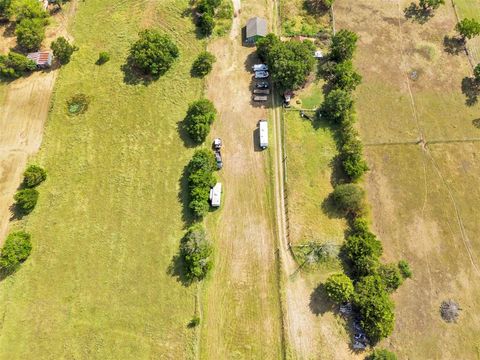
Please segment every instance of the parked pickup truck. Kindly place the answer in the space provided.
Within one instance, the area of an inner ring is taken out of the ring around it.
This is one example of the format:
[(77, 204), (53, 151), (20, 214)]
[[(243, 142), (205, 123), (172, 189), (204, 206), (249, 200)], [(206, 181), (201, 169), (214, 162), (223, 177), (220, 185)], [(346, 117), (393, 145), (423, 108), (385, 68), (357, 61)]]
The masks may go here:
[(268, 89), (254, 89), (253, 92), (255, 94), (261, 94), (268, 95), (270, 94), (270, 90)]
[(253, 101), (260, 101), (258, 102), (266, 101), (268, 100), (268, 96), (264, 95), (254, 95), (253, 97)]
[(215, 158), (218, 170), (222, 169), (223, 165), (222, 157), (220, 151), (221, 150), (216, 150), (214, 154), (215, 154)]
[(267, 71), (268, 69), (268, 65), (264, 64), (256, 64), (252, 66), (252, 70), (255, 72), (258, 71)]

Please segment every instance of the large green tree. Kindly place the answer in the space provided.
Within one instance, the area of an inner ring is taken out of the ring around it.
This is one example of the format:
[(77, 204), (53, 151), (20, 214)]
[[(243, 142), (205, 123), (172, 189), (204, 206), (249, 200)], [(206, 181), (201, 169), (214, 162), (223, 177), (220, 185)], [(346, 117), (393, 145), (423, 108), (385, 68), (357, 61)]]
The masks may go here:
[(338, 210), (343, 212), (346, 214), (357, 215), (362, 213), (364, 209), (365, 203), (365, 193), (363, 189), (357, 185), (353, 184), (341, 184), (336, 186), (331, 196), (334, 203)]
[(349, 277), (342, 273), (338, 273), (330, 276), (325, 283), (325, 289), (327, 294), (330, 299), (336, 303), (342, 303), (347, 302), (351, 300), (354, 294), (354, 287), (352, 281)]
[(58, 59), (61, 64), (66, 64), (69, 62), (72, 55), (74, 51), (78, 50), (78, 48), (74, 45), (70, 44), (67, 39), (63, 37), (59, 37), (54, 41), (52, 42), (51, 46), (53, 53), (54, 56)]
[(7, 272), (11, 272), (17, 269), (19, 265), (27, 259), (31, 252), (32, 247), (30, 234), (23, 231), (18, 231), (9, 234), (6, 239), (0, 253), (0, 269), (1, 269)]
[(456, 26), (456, 29), (465, 41), (465, 39), (470, 39), (479, 35), (480, 35), (480, 24), (477, 20), (470, 18), (465, 18), (460, 21)]
[(48, 16), (47, 12), (43, 9), (41, 1), (36, 0), (12, 0), (8, 10), (10, 18), (14, 20), (18, 23), (24, 19), (36, 19), (47, 18)]
[(319, 110), (321, 117), (333, 123), (339, 124), (340, 123), (353, 112), (354, 104), (352, 97), (350, 92), (340, 89), (334, 89), (327, 94)]
[(31, 60), (22, 54), (11, 52), (7, 55), (0, 55), (0, 77), (5, 78), (14, 79), (19, 77), (23, 75), (27, 72), (32, 71), (36, 69), (36, 64)]
[(198, 143), (202, 143), (206, 138), (210, 131), (210, 127), (213, 123), (216, 117), (216, 110), (213, 104), (210, 100), (206, 99), (200, 99), (190, 104), (187, 113), (185, 120), (186, 120), (186, 129), (192, 139), (193, 140)]
[(342, 62), (347, 60), (351, 60), (355, 51), (357, 47), (358, 35), (350, 30), (342, 29), (335, 34), (332, 38), (332, 42), (330, 48), (330, 55), (331, 59), (337, 62)]
[(24, 185), (27, 187), (31, 188), (36, 186), (43, 182), (46, 179), (47, 175), (46, 171), (41, 167), (37, 165), (29, 165), (25, 171), (24, 174)]
[(42, 42), (45, 37), (45, 31), (44, 29), (46, 24), (45, 19), (37, 18), (33, 19), (25, 18), (17, 24), (15, 32), (16, 32), (18, 45), (23, 49), (27, 51), (37, 51), (40, 47)]
[(179, 55), (179, 51), (177, 46), (168, 35), (162, 34), (156, 30), (152, 29), (147, 29), (139, 32), (139, 38), (132, 46), (130, 50), (130, 59), (135, 67), (142, 71), (143, 73), (154, 77), (158, 77), (166, 73)]
[(209, 211), (209, 196), (210, 188), (217, 182), (213, 173), (216, 168), (216, 162), (212, 151), (206, 149), (202, 149), (196, 151), (187, 167), (189, 189), (190, 195), (190, 200), (189, 207), (197, 218), (201, 218)]
[(360, 277), (376, 273), (380, 265), (379, 260), (383, 250), (381, 243), (373, 233), (368, 230), (365, 231), (355, 232), (349, 235), (346, 240), (344, 246), (345, 255), (351, 264), (353, 272), (356, 277)]
[(18, 190), (14, 197), (15, 201), (16, 201), (16, 205), (20, 211), (24, 214), (28, 214), (35, 208), (38, 198), (39, 194), (37, 190), (30, 188)]
[(202, 280), (206, 276), (213, 266), (213, 248), (207, 238), (205, 229), (202, 225), (198, 224), (188, 229), (188, 230), (181, 242), (180, 252), (185, 266), (185, 272), (188, 280)]
[(216, 60), (215, 56), (211, 53), (207, 51), (202, 51), (198, 56), (192, 65), (192, 70), (191, 72), (193, 76), (199, 77), (203, 77), (207, 75), (212, 69), (213, 65)]
[(361, 75), (356, 72), (354, 67), (352, 61), (346, 60), (334, 66), (333, 71), (332, 78), (331, 82), (334, 88), (341, 89), (347, 91), (351, 91), (355, 90), (357, 86), (361, 83), (362, 79)]

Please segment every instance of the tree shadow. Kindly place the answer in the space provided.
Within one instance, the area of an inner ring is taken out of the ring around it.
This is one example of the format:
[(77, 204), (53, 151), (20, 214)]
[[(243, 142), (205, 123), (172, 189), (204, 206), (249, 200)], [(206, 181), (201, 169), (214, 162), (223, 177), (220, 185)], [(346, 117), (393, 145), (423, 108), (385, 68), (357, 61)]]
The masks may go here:
[(191, 285), (194, 281), (193, 281), (187, 277), (185, 270), (185, 266), (182, 258), (179, 251), (179, 253), (173, 256), (170, 264), (167, 270), (167, 274), (175, 278), (180, 283), (184, 286), (187, 287)]
[(326, 5), (325, 7), (325, 2), (322, 0), (304, 0), (302, 6), (305, 11), (311, 15), (322, 16), (326, 15), (329, 11), (330, 10)]
[(480, 118), (479, 118), (472, 120), (472, 125), (477, 128), (480, 129)]
[(330, 181), (331, 185), (335, 188), (338, 185), (346, 182), (347, 177), (344, 171), (343, 172), (342, 161), (341, 156), (338, 154), (332, 158), (329, 165), (332, 170), (331, 173), (330, 177)]
[(142, 85), (147, 86), (155, 80), (159, 78), (159, 76), (153, 77), (149, 75), (142, 73), (139, 69), (135, 67), (133, 62), (130, 56), (125, 63), (120, 68), (124, 75), (123, 80), (125, 84), (130, 85)]
[(309, 307), (311, 312), (316, 316), (325, 314), (326, 312), (335, 311), (335, 305), (329, 300), (325, 289), (324, 284), (319, 284), (310, 295)]
[(177, 130), (180, 137), (183, 143), (186, 148), (193, 148), (197, 146), (199, 144), (192, 140), (186, 128), (187, 124), (185, 119), (184, 119), (177, 122)]
[(443, 43), (444, 47), (444, 51), (452, 55), (457, 55), (464, 50), (465, 46), (465, 42), (463, 38), (455, 36), (451, 36), (445, 35), (444, 38)]
[(321, 208), (325, 215), (326, 215), (331, 219), (340, 219), (345, 217), (345, 213), (339, 210), (335, 203), (333, 199), (332, 194), (330, 194), (322, 201), (321, 206)]
[(475, 78), (470, 77), (466, 77), (462, 79), (461, 88), (462, 92), (466, 97), (466, 104), (467, 106), (471, 106), (475, 105), (478, 101), (478, 95), (480, 94), (480, 90), (479, 85), (475, 79)]
[(184, 229), (186, 229), (192, 225), (195, 220), (195, 217), (188, 205), (190, 201), (189, 189), (188, 182), (188, 174), (189, 176), (188, 167), (188, 163), (183, 169), (182, 174), (179, 180), (179, 187), (178, 198), (182, 205), (182, 220), (184, 224)]
[(433, 17), (434, 13), (432, 9), (426, 9), (412, 2), (409, 6), (404, 9), (404, 14), (407, 19), (410, 19), (421, 24), (425, 24), (427, 22)]

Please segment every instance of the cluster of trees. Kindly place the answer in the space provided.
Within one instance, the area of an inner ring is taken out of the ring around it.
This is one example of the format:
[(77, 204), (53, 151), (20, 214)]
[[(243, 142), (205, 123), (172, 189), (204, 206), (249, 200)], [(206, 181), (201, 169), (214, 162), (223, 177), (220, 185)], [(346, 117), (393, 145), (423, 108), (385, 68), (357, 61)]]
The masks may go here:
[(26, 215), (30, 213), (35, 207), (38, 199), (39, 194), (35, 187), (37, 186), (45, 180), (47, 175), (45, 170), (38, 166), (34, 165), (30, 165), (24, 173), (24, 180), (23, 182), (24, 188), (17, 191), (14, 197), (18, 211), (20, 211), (22, 215)]
[(340, 155), (342, 167), (345, 173), (351, 181), (357, 181), (369, 169), (363, 157), (363, 146), (354, 127), (355, 118), (354, 101), (352, 97), (352, 93), (361, 82), (362, 78), (356, 71), (353, 65), (352, 60), (354, 54), (357, 47), (358, 36), (353, 32), (346, 30), (341, 30), (332, 37), (329, 59), (323, 70), (324, 75), (331, 89), (327, 94), (323, 103), (318, 111), (318, 116), (325, 119), (338, 126), (339, 130), (339, 141)]
[(207, 51), (202, 51), (198, 56), (192, 65), (192, 68), (191, 72), (193, 76), (202, 78), (206, 76), (212, 69), (213, 65), (216, 60), (215, 56), (211, 53)]
[(209, 209), (209, 195), (211, 187), (215, 185), (216, 181), (214, 172), (217, 168), (215, 158), (213, 153), (207, 149), (201, 149), (196, 151), (187, 167), (188, 180), (190, 199), (189, 207), (193, 212), (196, 217), (200, 218), (207, 214)]
[(8, 55), (0, 55), (0, 78), (13, 79), (18, 78), (28, 72), (32, 71), (36, 69), (36, 64), (25, 56), (19, 53), (14, 52), (10, 51)]
[(201, 33), (205, 36), (209, 36), (212, 34), (215, 27), (215, 13), (217, 9), (221, 4), (222, 0), (200, 0), (196, 8), (198, 15), (197, 25)]
[(179, 55), (179, 50), (177, 46), (168, 35), (162, 34), (156, 30), (152, 29), (147, 29), (139, 32), (139, 39), (131, 46), (129, 54), (129, 59), (134, 67), (140, 70), (143, 74), (158, 78), (167, 72)]
[(188, 108), (187, 113), (185, 120), (186, 124), (186, 129), (190, 137), (197, 143), (203, 143), (210, 131), (210, 127), (213, 123), (215, 121), (217, 112), (213, 104), (210, 100), (206, 99), (199, 99), (190, 104)]
[(24, 231), (17, 231), (9, 234), (6, 239), (4, 244), (0, 252), (0, 270), (5, 273), (9, 274), (17, 270), (21, 263), (25, 261), (30, 254), (32, 249), (31, 238), (30, 234), (29, 234)]
[(281, 41), (275, 34), (269, 34), (265, 37), (257, 40), (257, 53), (260, 59), (268, 65), (272, 80), (281, 90), (295, 90), (302, 86), (306, 81), (308, 76), (314, 68), (315, 64), (315, 59), (313, 55), (315, 48), (314, 44), (308, 40), (301, 41), (293, 40), (286, 42)]
[(189, 281), (193, 281), (195, 280), (199, 281), (206, 277), (206, 276), (213, 266), (213, 261), (212, 257), (213, 253), (213, 247), (207, 237), (204, 227), (200, 224), (196, 224), (188, 229), (180, 244), (180, 253), (184, 266), (186, 276)]

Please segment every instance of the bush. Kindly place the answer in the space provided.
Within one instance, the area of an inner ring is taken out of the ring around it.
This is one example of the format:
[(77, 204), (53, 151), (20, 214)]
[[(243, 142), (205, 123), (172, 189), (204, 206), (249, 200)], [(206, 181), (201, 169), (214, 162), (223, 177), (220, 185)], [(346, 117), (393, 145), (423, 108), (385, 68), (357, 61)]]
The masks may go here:
[(48, 17), (48, 13), (42, 9), (42, 3), (37, 0), (12, 0), (11, 4), (9, 8), (9, 17), (14, 19), (18, 23), (25, 19), (43, 19)]
[(464, 39), (470, 39), (479, 35), (480, 33), (480, 23), (474, 19), (466, 18), (464, 19), (463, 19), (456, 25), (456, 29), (462, 37)]
[(385, 286), (385, 289), (390, 293), (398, 289), (398, 288), (403, 282), (403, 278), (396, 264), (389, 264), (385, 265), (380, 265), (378, 272)]
[(375, 349), (372, 354), (367, 357), (366, 360), (397, 360), (397, 358), (395, 354), (385, 349)]
[(0, 269), (7, 272), (11, 272), (16, 270), (20, 264), (26, 260), (30, 254), (32, 249), (31, 238), (30, 234), (23, 231), (18, 231), (9, 234), (6, 239), (4, 244), (1, 250), (0, 257)]
[(12, 0), (0, 0), (0, 18), (3, 18), (8, 16), (8, 12), (10, 7), (11, 1)]
[(209, 198), (210, 188), (217, 182), (213, 173), (216, 168), (216, 163), (214, 155), (212, 152), (206, 149), (202, 149), (195, 152), (187, 168), (190, 197), (189, 207), (197, 217), (203, 217), (209, 211)]
[(198, 326), (200, 324), (201, 320), (199, 316), (195, 315), (191, 320), (188, 325), (191, 328)]
[(45, 33), (44, 28), (45, 24), (45, 20), (37, 18), (33, 19), (25, 18), (16, 26), (17, 44), (23, 49), (27, 51), (35, 51), (39, 49), (43, 40), (45, 37)]
[(25, 170), (24, 175), (24, 180), (23, 182), (26, 187), (31, 188), (35, 187), (41, 183), (46, 179), (47, 175), (46, 171), (41, 167), (36, 165), (31, 165)]
[(336, 303), (343, 303), (347, 302), (351, 300), (354, 294), (354, 287), (352, 282), (350, 278), (344, 274), (339, 273), (330, 276), (327, 280), (325, 284), (325, 289), (327, 294), (330, 299)]
[(87, 111), (89, 102), (88, 97), (84, 94), (76, 94), (70, 98), (67, 102), (67, 110), (69, 114), (73, 116), (76, 115), (82, 114)]
[(27, 188), (27, 189), (18, 190), (13, 199), (16, 201), (16, 205), (23, 214), (28, 214), (35, 208), (38, 198), (39, 194), (36, 189)]
[(376, 275), (370, 275), (362, 278), (356, 285), (356, 293), (354, 297), (354, 304), (358, 311), (361, 319), (361, 325), (367, 336), (374, 344), (391, 334), (393, 330), (395, 321), (394, 308), (394, 304), (385, 289), (381, 278)]
[(381, 243), (376, 237), (375, 235), (368, 230), (366, 230), (361, 232), (353, 233), (347, 237), (344, 247), (345, 254), (352, 266), (353, 273), (357, 278), (375, 273), (380, 266), (379, 259), (383, 251)]
[(344, 90), (340, 89), (334, 89), (327, 94), (319, 110), (321, 117), (326, 119), (331, 122), (336, 124), (340, 124), (349, 114), (353, 112), (354, 102), (350, 93)]
[(194, 62), (192, 66), (192, 74), (197, 77), (203, 77), (207, 75), (212, 70), (213, 64), (216, 60), (215, 56), (209, 52), (208, 51), (204, 51), (199, 54), (197, 58)]
[(198, 22), (198, 26), (199, 28), (201, 33), (205, 36), (210, 36), (212, 33), (215, 26), (215, 22), (213, 17), (214, 16), (209, 13), (205, 13), (199, 18)]
[(341, 155), (342, 167), (344, 171), (350, 179), (351, 181), (355, 181), (359, 180), (364, 173), (368, 170), (368, 166), (363, 158), (362, 149), (362, 143), (357, 137), (353, 136), (348, 136), (344, 139), (344, 143), (341, 147)]
[(213, 248), (207, 239), (205, 230), (202, 225), (197, 224), (189, 229), (181, 242), (180, 252), (185, 266), (186, 275), (189, 280), (202, 280), (206, 276), (213, 266), (212, 256), (213, 252)]
[(11, 51), (8, 55), (0, 55), (0, 77), (4, 78), (8, 78), (12, 79), (17, 78), (23, 75), (27, 72), (35, 70), (36, 66), (35, 62), (29, 59), (25, 56)]
[(333, 87), (337, 89), (342, 89), (346, 91), (351, 91), (355, 90), (357, 86), (361, 83), (362, 77), (355, 70), (352, 62), (350, 60), (339, 63), (333, 69), (332, 79), (331, 82)]
[(58, 59), (61, 64), (67, 64), (70, 60), (71, 56), (73, 52), (78, 50), (78, 47), (75, 46), (71, 44), (63, 37), (59, 37), (54, 41), (52, 42), (51, 47), (54, 56)]
[(188, 133), (193, 140), (198, 143), (202, 143), (206, 138), (210, 131), (210, 127), (213, 123), (216, 117), (216, 110), (212, 102), (207, 99), (201, 99), (196, 101), (189, 105), (187, 112), (186, 119), (186, 129)]
[(402, 260), (398, 262), (398, 268), (400, 272), (404, 279), (410, 278), (412, 276), (412, 272), (409, 265), (407, 261), (403, 260)]
[(179, 55), (179, 51), (178, 48), (168, 35), (159, 33), (157, 30), (149, 29), (139, 32), (139, 38), (132, 46), (130, 50), (130, 60), (134, 63), (132, 64), (145, 74), (158, 77), (166, 73)]
[(332, 38), (332, 42), (330, 48), (330, 58), (337, 62), (341, 62), (352, 59), (357, 46), (358, 35), (350, 30), (342, 29), (335, 34)]
[(96, 62), (97, 65), (101, 65), (104, 64), (110, 60), (110, 54), (107, 52), (101, 52), (100, 51), (99, 56)]
[(354, 215), (358, 215), (364, 212), (365, 202), (364, 204), (365, 193), (363, 189), (358, 186), (354, 184), (342, 184), (336, 186), (331, 196), (335, 204), (338, 209), (346, 214)]

